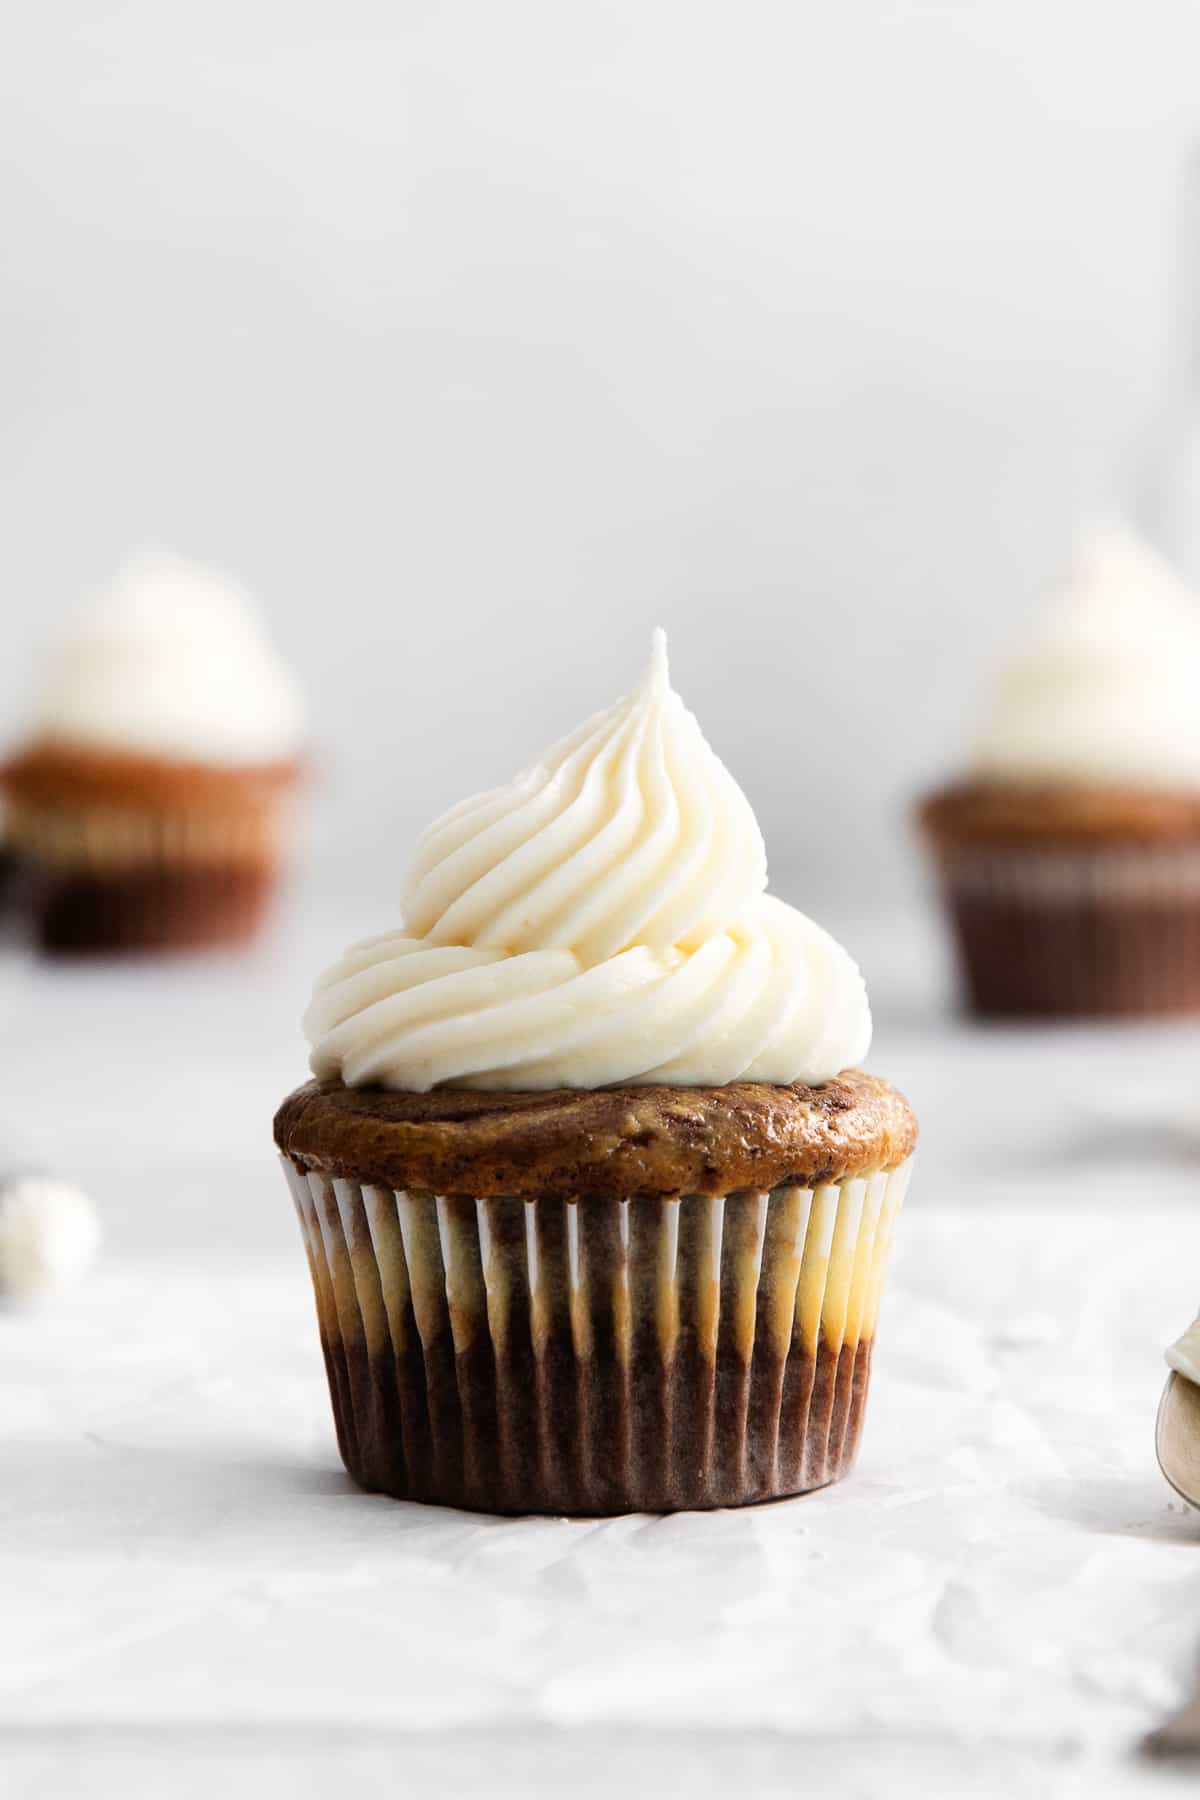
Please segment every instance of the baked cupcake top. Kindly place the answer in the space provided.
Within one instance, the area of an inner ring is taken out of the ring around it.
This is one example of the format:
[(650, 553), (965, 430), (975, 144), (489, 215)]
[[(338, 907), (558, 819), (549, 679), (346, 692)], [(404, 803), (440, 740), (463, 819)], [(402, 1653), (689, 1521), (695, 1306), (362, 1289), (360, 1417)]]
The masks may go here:
[(1080, 543), (1064, 586), (1026, 648), (1002, 674), (975, 745), (973, 774), (979, 784), (1043, 784), (1200, 795), (1200, 602), (1155, 551), (1128, 529), (1111, 527), (1094, 531)]
[(821, 1085), (738, 1083), (720, 1087), (624, 1086), (591, 1092), (507, 1093), (441, 1089), (424, 1095), (309, 1081), (286, 1099), (274, 1119), (275, 1144), (300, 1167), (331, 1179), (485, 1198), (570, 1199), (583, 1195), (602, 1197), (714, 1195), (818, 1184), (900, 1166), (913, 1151), (917, 1125), (904, 1097), (887, 1083), (859, 1071), (848, 1071)]
[(136, 758), (206, 767), (264, 767), (294, 762), (302, 747), (305, 719), (300, 690), (266, 639), (246, 598), (232, 582), (169, 557), (152, 555), (129, 563), (108, 594), (83, 612), (54, 652), (36, 707), (31, 748), (35, 761), (81, 751), (100, 760)]
[(640, 686), (553, 747), (508, 785), (462, 802), (420, 838), (404, 890), (402, 927), (355, 946), (321, 978), (305, 1018), (313, 1071), (323, 1082), (420, 1094), (445, 1087), (518, 1092), (639, 1086), (714, 1088), (733, 1083), (820, 1084), (859, 1061), (868, 1049), (872, 1024), (862, 978), (848, 954), (812, 920), (766, 892), (766, 856), (754, 812), (669, 683), (664, 634), (656, 633), (651, 663)]

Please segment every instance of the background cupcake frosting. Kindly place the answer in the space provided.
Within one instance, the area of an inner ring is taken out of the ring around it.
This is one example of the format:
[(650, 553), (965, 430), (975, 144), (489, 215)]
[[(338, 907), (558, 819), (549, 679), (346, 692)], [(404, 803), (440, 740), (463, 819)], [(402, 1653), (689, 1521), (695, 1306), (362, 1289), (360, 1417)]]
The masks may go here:
[(284, 761), (297, 755), (305, 737), (306, 709), (298, 683), (269, 643), (245, 595), (232, 580), (162, 552), (146, 552), (127, 561), (108, 591), (82, 609), (53, 649), (41, 684), (33, 725), (37, 738), (191, 762), (237, 765)]
[(1129, 526), (1110, 525), (1093, 530), (1079, 541), (1069, 573), (1023, 649), (998, 678), (973, 748), (974, 769), (982, 777), (1001, 780), (1052, 780), (1200, 790), (1200, 601), (1173, 568)]

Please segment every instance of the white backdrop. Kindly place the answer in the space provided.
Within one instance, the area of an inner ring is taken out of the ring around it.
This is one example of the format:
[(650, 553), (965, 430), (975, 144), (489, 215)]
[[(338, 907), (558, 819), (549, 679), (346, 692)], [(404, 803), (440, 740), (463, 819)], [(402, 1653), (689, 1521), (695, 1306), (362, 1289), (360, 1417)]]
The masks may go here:
[(758, 807), (780, 889), (826, 918), (903, 897), (913, 880), (901, 810), (912, 790), (955, 758), (982, 671), (1063, 560), (1076, 520), (1116, 493), (1169, 382), (1173, 184), (1197, 115), (1200, 12), (1187, 0), (841, 0), (339, 0), (215, 0), (193, 7), (48, 2), (11, 15), (0, 79), (0, 566), (5, 594), (0, 726), (14, 734), (40, 649), (75, 598), (145, 537), (242, 572), (314, 690), (324, 775), (318, 833), (324, 866), (394, 888), (410, 835), (439, 806), (498, 779), (633, 679), (655, 621), (670, 627), (677, 682)]

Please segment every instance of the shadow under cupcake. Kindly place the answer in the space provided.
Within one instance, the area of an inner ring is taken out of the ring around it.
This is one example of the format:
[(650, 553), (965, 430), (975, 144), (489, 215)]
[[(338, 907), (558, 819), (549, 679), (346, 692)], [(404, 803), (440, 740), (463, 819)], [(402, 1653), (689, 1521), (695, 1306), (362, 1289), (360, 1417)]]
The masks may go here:
[(282, 1103), (274, 1129), (305, 1240), (342, 1459), (363, 1487), (411, 1499), (499, 1512), (607, 1513), (745, 1504), (819, 1487), (848, 1471), (860, 1440), (883, 1279), (917, 1132), (911, 1110), (895, 1089), (850, 1067), (866, 1052), (871, 1022), (860, 976), (846, 953), (816, 925), (766, 892), (765, 854), (751, 809), (668, 684), (662, 640), (643, 686), (550, 751), (512, 784), (451, 810), (419, 843), (405, 898), (406, 928), (357, 946), (320, 981), (306, 1020), (316, 1077)]

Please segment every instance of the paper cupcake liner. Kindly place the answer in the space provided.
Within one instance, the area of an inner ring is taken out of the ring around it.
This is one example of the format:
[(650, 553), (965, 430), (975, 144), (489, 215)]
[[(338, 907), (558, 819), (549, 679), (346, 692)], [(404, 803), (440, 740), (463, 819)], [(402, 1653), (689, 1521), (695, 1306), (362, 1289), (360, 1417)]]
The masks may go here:
[(964, 985), (971, 1007), (980, 1015), (1018, 1017), (1146, 1016), (1200, 1011), (1200, 852), (1193, 846), (1175, 848), (1134, 847), (1067, 850), (944, 850), (939, 860), (945, 902), (957, 940)]
[(33, 922), (39, 948), (50, 956), (170, 952), (241, 943), (254, 935), (261, 926), (278, 882), (274, 864), (238, 862), (221, 865), (188, 864), (97, 874), (38, 871), (32, 885)]
[(163, 951), (241, 942), (258, 930), (275, 887), (277, 870), (291, 831), (291, 810), (283, 800), (279, 805), (224, 814), (160, 808), (12, 804), (9, 817), (10, 836), (30, 870), (29, 904), (38, 945), (49, 954)]
[(9, 806), (8, 837), (30, 859), (54, 871), (95, 875), (194, 864), (209, 866), (276, 861), (289, 846), (293, 832), (292, 809), (284, 796), (275, 805), (217, 810), (103, 804), (47, 805), (16, 798)]
[(0, 932), (13, 921), (27, 915), (30, 884), (27, 860), (0, 838)]
[(814, 1187), (710, 1197), (552, 1200), (488, 1199), (409, 1192), (312, 1175), (285, 1157), (284, 1166), (304, 1234), (341, 1455), (359, 1485), (403, 1498), (502, 1513), (606, 1514), (741, 1505), (819, 1487), (847, 1473), (858, 1447), (883, 1280), (910, 1165)]

